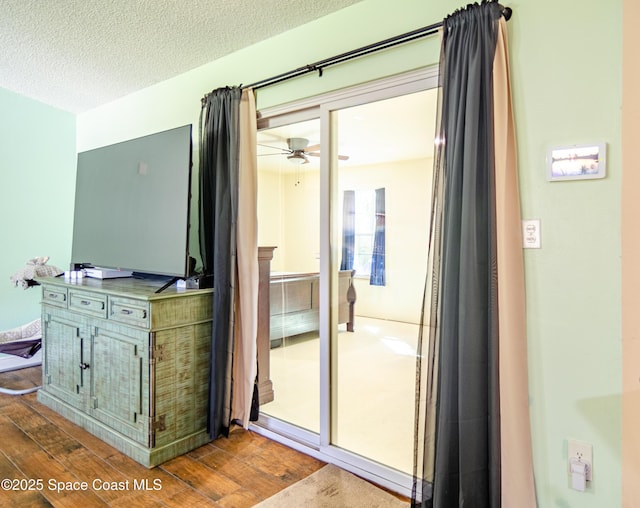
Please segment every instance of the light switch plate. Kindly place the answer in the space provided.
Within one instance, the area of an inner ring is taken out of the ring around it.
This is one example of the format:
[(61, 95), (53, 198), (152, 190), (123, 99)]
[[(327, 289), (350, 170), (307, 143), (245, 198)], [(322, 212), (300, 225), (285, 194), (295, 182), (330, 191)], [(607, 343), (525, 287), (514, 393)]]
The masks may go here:
[(540, 219), (530, 219), (526, 220), (522, 220), (522, 228), (523, 248), (536, 249), (541, 248), (541, 223)]

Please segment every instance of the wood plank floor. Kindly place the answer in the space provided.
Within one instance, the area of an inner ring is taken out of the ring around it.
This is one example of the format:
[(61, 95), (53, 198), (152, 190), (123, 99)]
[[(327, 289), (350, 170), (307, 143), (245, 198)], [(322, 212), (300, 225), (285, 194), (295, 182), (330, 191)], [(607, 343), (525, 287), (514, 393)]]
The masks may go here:
[[(222, 438), (152, 469), (144, 467), (36, 401), (36, 393), (20, 396), (0, 395), (0, 480), (4, 480), (0, 494), (0, 507), (145, 507), (250, 507), (311, 474), (324, 466), (323, 462), (249, 431), (235, 427), (228, 439)], [(0, 374), (0, 386), (21, 390), (41, 383), (41, 368), (34, 368)]]
[[(152, 469), (144, 467), (37, 402), (36, 393), (23, 396), (0, 395), (0, 479), (12, 480), (16, 490), (7, 490), (4, 482), (0, 491), (0, 506), (31, 507), (49, 506), (74, 507), (126, 506), (131, 507), (250, 507), (323, 467), (324, 463), (266, 438), (240, 428), (234, 429), (228, 439), (219, 439)], [(40, 384), (40, 367), (0, 374), (0, 382), (4, 387), (21, 388)]]

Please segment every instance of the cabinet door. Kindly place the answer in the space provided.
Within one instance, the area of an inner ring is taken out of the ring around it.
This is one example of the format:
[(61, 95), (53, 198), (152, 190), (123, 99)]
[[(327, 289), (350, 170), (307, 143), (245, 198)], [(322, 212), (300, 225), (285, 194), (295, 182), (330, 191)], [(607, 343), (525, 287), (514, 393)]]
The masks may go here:
[(126, 436), (146, 446), (148, 445), (149, 411), (148, 378), (149, 365), (148, 358), (148, 333), (127, 328), (110, 327), (105, 324), (94, 330), (93, 343), (92, 384), (92, 400), (90, 412), (93, 417)]
[(67, 403), (79, 409), (84, 409), (89, 386), (89, 373), (85, 362), (90, 356), (90, 339), (77, 319), (66, 311), (54, 309), (45, 309), (43, 328), (43, 389)]

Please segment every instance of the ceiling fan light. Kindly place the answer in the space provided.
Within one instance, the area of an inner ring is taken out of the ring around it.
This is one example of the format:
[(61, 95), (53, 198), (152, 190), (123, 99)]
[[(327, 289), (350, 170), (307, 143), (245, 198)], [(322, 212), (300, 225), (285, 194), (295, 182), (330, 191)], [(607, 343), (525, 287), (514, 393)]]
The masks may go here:
[(307, 162), (307, 159), (302, 155), (298, 153), (294, 153), (294, 154), (287, 156), (287, 158), (291, 163), (296, 164), (302, 164)]

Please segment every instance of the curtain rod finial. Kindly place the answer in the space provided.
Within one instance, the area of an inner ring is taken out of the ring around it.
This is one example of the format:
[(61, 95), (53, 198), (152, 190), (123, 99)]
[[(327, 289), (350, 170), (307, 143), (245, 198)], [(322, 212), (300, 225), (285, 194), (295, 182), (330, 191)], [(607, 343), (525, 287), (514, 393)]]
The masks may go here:
[(502, 15), (503, 15), (506, 21), (509, 21), (512, 16), (512, 9), (509, 7), (504, 7), (502, 11)]

